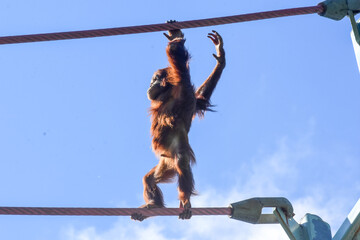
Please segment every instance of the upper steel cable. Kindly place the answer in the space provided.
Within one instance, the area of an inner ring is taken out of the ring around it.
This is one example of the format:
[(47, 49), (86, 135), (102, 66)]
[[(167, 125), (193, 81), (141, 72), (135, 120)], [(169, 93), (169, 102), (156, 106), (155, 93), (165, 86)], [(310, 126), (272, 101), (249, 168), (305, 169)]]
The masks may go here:
[(136, 26), (113, 28), (90, 30), (65, 32), (38, 34), (11, 36), (0, 37), (0, 44), (9, 44), (20, 43), (35, 42), (59, 40), (74, 39), (98, 37), (142, 33), (162, 31), (178, 29), (182, 29), (202, 27), (216, 25), (220, 25), (233, 23), (250, 21), (273, 18), (298, 15), (311, 14), (315, 13), (322, 14), (325, 10), (323, 4), (320, 4), (316, 6), (295, 8), (246, 14), (223, 17), (205, 19), (186, 21), (171, 23), (156, 24)]

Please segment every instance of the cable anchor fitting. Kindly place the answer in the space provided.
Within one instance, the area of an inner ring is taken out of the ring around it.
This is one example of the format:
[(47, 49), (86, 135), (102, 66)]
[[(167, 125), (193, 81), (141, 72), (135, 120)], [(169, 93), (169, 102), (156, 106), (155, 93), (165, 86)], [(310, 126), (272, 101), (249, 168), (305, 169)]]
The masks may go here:
[(281, 197), (275, 198), (253, 198), (238, 202), (230, 204), (229, 206), (232, 210), (232, 214), (230, 218), (254, 224), (260, 224), (279, 223), (275, 215), (273, 214), (262, 214), (262, 209), (265, 207), (270, 207), (282, 210), (285, 214), (287, 218), (292, 218), (294, 215), (292, 206), (289, 200), (285, 198)]

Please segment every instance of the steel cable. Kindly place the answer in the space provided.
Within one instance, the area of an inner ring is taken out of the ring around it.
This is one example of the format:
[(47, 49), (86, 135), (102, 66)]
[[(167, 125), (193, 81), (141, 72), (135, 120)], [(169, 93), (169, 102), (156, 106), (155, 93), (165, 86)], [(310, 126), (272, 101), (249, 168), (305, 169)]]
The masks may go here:
[[(145, 216), (165, 216), (178, 215), (183, 212), (184, 209), (178, 208), (154, 208), (150, 209), (144, 208), (65, 208), (37, 207), (0, 207), (0, 215), (48, 215), (55, 216), (53, 215), (64, 216), (130, 216), (135, 213), (142, 214)], [(232, 215), (232, 209), (228, 207), (221, 208), (191, 208), (192, 215)]]
[(9, 36), (0, 37), (0, 44), (9, 44), (22, 43), (35, 42), (59, 40), (74, 39), (99, 37), (130, 34), (154, 32), (178, 29), (184, 29), (226, 24), (250, 21), (289, 16), (309, 14), (317, 13), (320, 14), (325, 11), (323, 4), (320, 4), (316, 6), (295, 8), (271, 11), (262, 12), (238, 15), (223, 17), (205, 19), (186, 21), (171, 23), (156, 24), (136, 26), (113, 28), (91, 30), (64, 32), (52, 33)]

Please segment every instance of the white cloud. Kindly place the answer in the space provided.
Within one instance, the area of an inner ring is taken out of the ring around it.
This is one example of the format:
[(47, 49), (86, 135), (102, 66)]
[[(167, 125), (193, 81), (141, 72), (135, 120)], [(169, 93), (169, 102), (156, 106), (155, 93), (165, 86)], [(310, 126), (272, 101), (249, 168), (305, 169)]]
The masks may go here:
[(130, 240), (136, 239), (140, 240), (153, 239), (163, 240), (170, 239), (164, 237), (162, 233), (164, 229), (158, 225), (153, 223), (149, 224), (145, 227), (137, 224), (129, 224), (129, 221), (118, 221), (112, 228), (104, 232), (99, 232), (93, 227), (91, 227), (79, 230), (76, 230), (72, 227), (66, 230), (64, 234), (63, 238), (69, 240), (123, 240), (132, 239)]
[[(111, 229), (102, 232), (92, 227), (77, 230), (70, 227), (63, 236), (66, 240), (93, 240), (144, 239), (170, 240), (195, 239), (219, 240), (226, 239), (260, 240), (265, 239), (271, 240), (288, 239), (280, 225), (254, 225), (234, 220), (225, 216), (211, 217), (207, 216), (201, 217), (195, 216), (189, 221), (180, 221), (174, 217), (151, 218), (141, 223), (131, 221), (121, 217)], [(282, 196), (296, 192), (295, 186), (299, 187), (301, 179), (298, 168), (302, 161), (312, 155), (311, 141), (314, 131), (314, 120), (309, 123), (310, 129), (296, 141), (291, 142), (285, 137), (278, 142), (276, 150), (271, 153), (259, 154), (246, 164), (245, 168), (249, 172), (226, 194), (221, 194), (215, 189), (207, 189), (193, 199), (193, 206), (226, 206), (235, 201), (253, 197), (274, 196)], [(331, 225), (339, 226), (344, 218), (344, 209), (330, 206), (341, 206), (341, 202), (347, 201), (343, 198), (328, 199), (325, 192), (315, 190), (305, 196), (291, 196), (296, 215), (295, 219), (299, 222), (302, 217), (307, 213), (317, 214)]]

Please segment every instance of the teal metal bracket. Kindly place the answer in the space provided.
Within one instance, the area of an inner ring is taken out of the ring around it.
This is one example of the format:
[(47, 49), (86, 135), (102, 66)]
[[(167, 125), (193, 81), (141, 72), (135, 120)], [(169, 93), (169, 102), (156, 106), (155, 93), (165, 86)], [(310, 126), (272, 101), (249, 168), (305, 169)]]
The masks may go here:
[(282, 210), (286, 216), (286, 218), (292, 218), (294, 214), (293, 213), (293, 208), (290, 202), (285, 198), (280, 197), (276, 198), (253, 198), (238, 202), (230, 204), (230, 208), (232, 209), (232, 213), (231, 218), (234, 219), (254, 224), (264, 224), (279, 223), (274, 214), (263, 214), (262, 211), (264, 207), (278, 208)]
[(360, 72), (360, 21), (356, 22), (355, 17), (356, 14), (360, 13), (360, 0), (327, 0), (319, 4), (324, 7), (324, 11), (319, 15), (335, 20), (340, 20), (347, 15), (350, 19), (351, 24), (352, 28), (351, 36), (353, 44), (356, 57), (359, 70)]
[[(279, 197), (277, 198), (253, 198), (231, 204), (232, 213), (231, 218), (242, 221), (254, 224), (270, 224), (279, 223), (286, 233), (290, 240), (360, 240), (360, 198), (333, 238), (332, 237), (330, 226), (318, 216), (308, 213), (301, 219), (299, 223), (293, 219), (294, 214), (292, 204), (285, 198)], [(275, 208), (272, 214), (263, 214), (262, 211), (264, 207), (268, 207)]]
[[(292, 204), (285, 198), (279, 197), (277, 198), (253, 198), (231, 204), (232, 212), (231, 218), (253, 224), (280, 224), (283, 228), (288, 236), (292, 240), (331, 240), (331, 233), (330, 226), (319, 217), (311, 214), (306, 214), (299, 224), (293, 218), (294, 214)], [(263, 214), (262, 210), (267, 207), (275, 208), (272, 214)]]
[(347, 16), (349, 11), (352, 11), (355, 15), (360, 12), (360, 1), (358, 0), (327, 0), (321, 3), (324, 6), (325, 10), (321, 15), (328, 18), (335, 20), (340, 20), (346, 16), (346, 14)]
[(329, 224), (324, 221), (318, 216), (311, 214), (306, 214), (301, 220), (298, 224), (293, 218), (287, 219), (286, 216), (282, 210), (278, 208), (274, 210), (274, 214), (280, 224), (283, 228), (290, 240), (332, 240), (331, 234), (331, 230)]
[(359, 24), (357, 24), (354, 16), (358, 13), (360, 12), (360, 0), (327, 0), (319, 4), (324, 5), (324, 11), (321, 15), (328, 18), (335, 20), (340, 20), (347, 16), (350, 18), (351, 23), (355, 38), (357, 43), (360, 45), (360, 41)]

